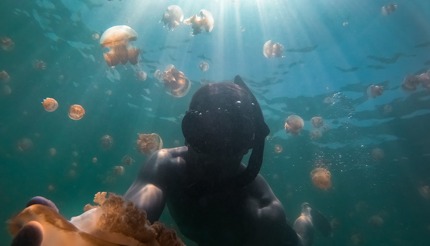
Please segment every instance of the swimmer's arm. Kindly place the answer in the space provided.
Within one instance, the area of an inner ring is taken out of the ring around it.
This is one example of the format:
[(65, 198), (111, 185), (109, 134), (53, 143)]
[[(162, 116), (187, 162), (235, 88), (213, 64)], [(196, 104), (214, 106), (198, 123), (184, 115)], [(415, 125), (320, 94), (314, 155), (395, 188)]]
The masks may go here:
[(287, 222), (283, 206), (273, 193), (271, 189), (264, 179), (259, 174), (253, 183), (252, 195), (256, 198), (250, 201), (248, 206), (249, 212), (251, 212), (251, 224), (253, 227), (254, 236), (249, 243), (249, 245), (279, 245), (287, 246), (298, 245), (298, 238), (295, 232), (287, 223)]
[(170, 154), (162, 149), (152, 155), (144, 165), (142, 166), (136, 179), (126, 192), (124, 198), (134, 203), (139, 209), (144, 210), (147, 214), (148, 219), (151, 223), (159, 219), (166, 203), (165, 196), (163, 189), (165, 181), (164, 176), (166, 175), (163, 167), (164, 167), (169, 160)]

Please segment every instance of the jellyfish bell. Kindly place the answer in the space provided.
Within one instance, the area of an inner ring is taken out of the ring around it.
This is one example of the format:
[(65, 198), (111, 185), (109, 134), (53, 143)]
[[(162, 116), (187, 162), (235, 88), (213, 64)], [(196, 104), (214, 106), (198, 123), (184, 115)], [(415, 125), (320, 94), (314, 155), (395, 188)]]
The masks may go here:
[(331, 178), (331, 174), (329, 170), (323, 167), (315, 167), (311, 172), (311, 178), (314, 185), (316, 187), (322, 190), (327, 190), (331, 188), (332, 186)]
[(267, 58), (282, 57), (283, 55), (284, 48), (282, 44), (273, 42), (272, 40), (269, 40), (265, 42), (263, 46), (263, 55)]
[(175, 5), (169, 5), (163, 14), (163, 16), (161, 20), (164, 24), (164, 26), (171, 30), (175, 29), (176, 27), (180, 25), (184, 18), (184, 16), (182, 10), (179, 6)]
[(186, 95), (189, 91), (191, 86), (191, 84), (187, 77), (185, 76), (183, 72), (178, 70), (172, 65), (168, 65), (165, 70), (162, 74), (162, 80), (169, 93), (170, 94), (175, 97), (182, 97)]
[(200, 15), (203, 20), (203, 26), (206, 31), (207, 32), (211, 32), (213, 30), (214, 24), (214, 19), (212, 13), (204, 9), (203, 8), (200, 12)]
[(201, 71), (206, 72), (209, 68), (209, 64), (205, 61), (201, 61), (199, 64), (199, 67)]
[(274, 152), (277, 154), (279, 154), (283, 152), (283, 148), (282, 145), (278, 144), (275, 144), (274, 148)]
[(138, 137), (136, 141), (137, 150), (141, 153), (145, 154), (147, 155), (152, 153), (157, 150), (161, 149), (163, 146), (163, 142), (161, 138), (158, 134), (154, 133), (146, 134), (138, 133)]
[(415, 91), (420, 82), (416, 75), (409, 75), (405, 77), (402, 84), (402, 89), (404, 89), (406, 91)]
[(373, 226), (376, 227), (380, 227), (384, 224), (384, 220), (383, 219), (380, 215), (377, 214), (372, 216), (368, 219), (368, 223)]
[(130, 27), (125, 25), (117, 25), (109, 28), (104, 32), (100, 38), (100, 44), (104, 47), (108, 48), (110, 50), (104, 54), (104, 58), (108, 66), (114, 66), (120, 63), (125, 64), (129, 62), (134, 65), (137, 64), (140, 51), (139, 49), (130, 45), (129, 42), (137, 40), (138, 35), (136, 31)]
[(103, 135), (100, 139), (100, 144), (102, 148), (102, 149), (107, 150), (111, 149), (114, 143), (113, 137), (107, 134)]
[(318, 116), (315, 116), (311, 118), (311, 122), (312, 124), (315, 128), (319, 128), (323, 126), (324, 125), (324, 121), (322, 117)]
[(290, 115), (286, 120), (284, 126), (285, 129), (287, 133), (290, 133), (294, 135), (298, 135), (304, 126), (304, 122), (302, 118), (300, 116), (296, 115)]
[(5, 70), (1, 70), (3, 71), (0, 71), (0, 81), (7, 82), (9, 81), (10, 77), (10, 76)]
[(397, 10), (398, 5), (394, 3), (390, 3), (390, 4), (385, 5), (381, 7), (381, 13), (386, 16), (386, 15), (390, 15), (391, 14), (395, 11)]
[(73, 120), (79, 120), (83, 118), (85, 114), (85, 110), (81, 105), (75, 104), (70, 106), (68, 114), (69, 118)]
[(378, 147), (374, 148), (373, 148), (371, 152), (371, 155), (374, 160), (378, 161), (383, 159), (385, 155), (384, 151), (380, 148), (376, 148)]
[(44, 108), (47, 112), (54, 112), (58, 107), (58, 102), (53, 98), (48, 98), (50, 97), (46, 98), (42, 101), (42, 104)]
[(7, 37), (0, 37), (0, 46), (3, 50), (8, 52), (13, 50), (15, 46), (15, 44), (11, 38)]
[(196, 35), (200, 33), (203, 29), (207, 32), (211, 32), (213, 30), (214, 24), (214, 19), (211, 13), (211, 12), (208, 11), (204, 9), (202, 9), (199, 13), (198, 15), (195, 15), (188, 18), (183, 21), (183, 23), (187, 25), (191, 25), (191, 26), (193, 30), (193, 35)]
[(370, 85), (367, 89), (366, 93), (369, 98), (375, 98), (383, 94), (383, 90), (384, 90), (383, 86), (377, 85)]

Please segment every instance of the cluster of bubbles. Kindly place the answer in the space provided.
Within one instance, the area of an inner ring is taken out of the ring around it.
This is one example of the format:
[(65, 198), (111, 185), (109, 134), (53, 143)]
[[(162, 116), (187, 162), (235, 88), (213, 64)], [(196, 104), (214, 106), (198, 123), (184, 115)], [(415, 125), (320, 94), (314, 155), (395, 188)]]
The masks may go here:
[[(81, 105), (77, 104), (74, 104), (69, 107), (68, 115), (70, 119), (75, 120), (79, 120), (83, 118), (85, 114), (85, 110)], [(47, 97), (49, 98), (45, 98), (42, 102), (42, 105), (47, 112), (53, 112), (57, 110), (59, 105), (56, 99)]]
[(200, 33), (204, 30), (207, 32), (212, 32), (214, 25), (214, 19), (212, 13), (204, 9), (201, 9), (198, 14), (196, 14), (184, 20), (184, 15), (182, 10), (179, 6), (175, 5), (169, 5), (163, 14), (161, 21), (164, 23), (165, 27), (169, 29), (169, 30), (173, 30), (178, 27), (182, 23), (188, 25), (190, 25), (193, 30), (192, 35), (196, 35)]
[(162, 148), (163, 146), (163, 142), (160, 136), (156, 133), (148, 133), (150, 134), (142, 133), (138, 133), (138, 136), (136, 142), (136, 147), (139, 152), (146, 155), (149, 155), (154, 152)]

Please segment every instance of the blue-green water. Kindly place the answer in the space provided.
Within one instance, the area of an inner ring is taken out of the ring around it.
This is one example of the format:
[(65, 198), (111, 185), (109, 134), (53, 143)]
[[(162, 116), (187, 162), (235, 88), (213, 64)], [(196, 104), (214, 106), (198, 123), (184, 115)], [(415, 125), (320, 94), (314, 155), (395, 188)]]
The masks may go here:
[[(1, 201), (0, 220), (4, 221), (22, 209), (26, 201), (32, 196), (43, 195), (54, 201), (67, 218), (79, 213), (97, 191), (125, 192), (146, 157), (137, 151), (135, 145), (137, 134), (155, 132), (161, 136), (165, 147), (179, 146), (183, 141), (180, 123), (192, 95), (201, 84), (232, 79), (237, 73), (242, 76), (261, 103), (271, 133), (266, 144), (265, 162), (261, 171), (285, 207), (289, 220), (293, 221), (300, 211), (300, 204), (306, 200), (323, 211), (330, 220), (339, 222), (331, 238), (317, 237), (315, 245), (430, 245), (430, 190), (423, 192), (430, 184), (430, 90), (419, 86), (416, 91), (408, 92), (402, 89), (403, 79), (408, 75), (419, 75), (430, 68), (430, 2), (426, 0), (399, 0), (397, 10), (389, 15), (381, 15), (381, 7), (390, 1), (293, 0), (191, 1), (86, 0), (30, 1), (2, 0), (0, 4), (0, 37), (9, 37), (15, 44), (11, 51), (0, 49), (0, 71), (5, 70), (11, 78), (7, 81), (0, 80), (0, 197)], [(92, 36), (114, 25), (129, 25), (140, 35), (132, 44), (142, 50), (139, 63), (136, 67), (129, 64), (109, 68), (102, 57), (105, 51)], [(213, 32), (192, 36), (190, 26), (182, 25), (173, 31), (167, 30), (159, 20), (169, 4), (181, 5), (186, 18), (203, 8), (212, 12), (216, 23)], [(153, 74), (158, 69), (163, 70), (169, 63), (184, 72), (191, 82), (190, 92), (182, 98), (171, 97)], [(327, 191), (316, 189), (312, 183), (309, 173), (320, 162), (331, 171), (333, 187)], [(291, 114), (300, 115), (305, 121), (305, 127), (298, 136), (286, 134), (283, 121)], [(269, 39), (285, 46), (284, 57), (268, 59), (262, 55), (262, 46)], [(309, 120), (316, 115), (324, 117), (326, 129), (320, 138), (314, 140), (309, 137), (313, 128)], [(134, 164), (126, 167), (123, 176), (114, 176), (111, 169), (126, 155), (134, 157)], [(74, 121), (66, 116), (70, 104), (81, 104), (87, 112), (82, 120)], [(54, 97), (60, 104), (55, 112), (47, 113), (40, 104), (45, 97)], [(367, 98), (366, 89), (371, 83), (384, 86), (383, 95), (373, 99)], [(109, 151), (100, 147), (100, 138), (107, 133), (113, 137), (115, 143)], [(17, 145), (24, 137), (32, 141), (32, 147), (22, 152)], [(137, 67), (149, 74), (145, 82), (136, 77)], [(0, 242), (11, 242), (4, 225), (0, 235)], [(385, 154), (375, 161), (371, 153), (377, 147)], [(34, 63), (37, 59), (46, 62), (46, 69), (35, 69)], [(206, 73), (199, 69), (200, 61), (208, 61), (210, 68)], [(384, 222), (379, 225), (370, 224), (372, 216), (379, 216)], [(174, 223), (166, 212), (162, 220), (171, 227)], [(274, 150), (277, 144), (284, 150), (277, 155)], [(56, 156), (49, 155), (49, 148), (56, 148)]]

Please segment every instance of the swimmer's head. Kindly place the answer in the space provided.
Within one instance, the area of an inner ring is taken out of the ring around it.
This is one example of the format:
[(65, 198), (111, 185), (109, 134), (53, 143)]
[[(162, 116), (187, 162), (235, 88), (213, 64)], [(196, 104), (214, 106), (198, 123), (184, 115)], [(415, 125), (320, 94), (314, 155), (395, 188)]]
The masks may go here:
[(206, 154), (217, 155), (243, 155), (247, 153), (249, 149), (253, 147), (255, 136), (255, 104), (248, 90), (236, 84), (224, 82), (204, 85), (194, 94), (188, 110), (185, 115), (182, 122), (182, 129), (187, 145), (197, 152)]

